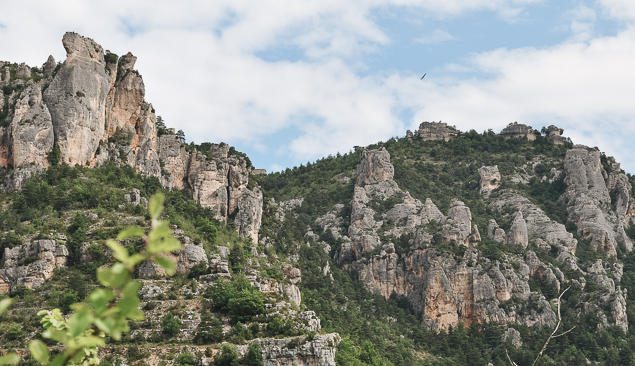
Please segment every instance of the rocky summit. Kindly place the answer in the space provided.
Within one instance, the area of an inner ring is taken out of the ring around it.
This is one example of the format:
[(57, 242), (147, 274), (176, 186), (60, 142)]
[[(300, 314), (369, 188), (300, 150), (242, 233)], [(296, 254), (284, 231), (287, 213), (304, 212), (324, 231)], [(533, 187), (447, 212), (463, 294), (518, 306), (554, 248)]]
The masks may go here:
[[(554, 124), (539, 130), (515, 121), (499, 132), (464, 132), (444, 122), (422, 122), (416, 131), (343, 154), (270, 174), (254, 168), (246, 155), (223, 142), (187, 143), (182, 132), (168, 127), (145, 97), (145, 87), (132, 53), (116, 56), (91, 39), (69, 32), (61, 39), (67, 58), (58, 64), (51, 55), (40, 68), (0, 60), (0, 172), (3, 178), (0, 221), (0, 296), (14, 301), (6, 315), (0, 315), (0, 354), (17, 350), (25, 363), (30, 361), (28, 342), (40, 338), (38, 310), (56, 308), (70, 316), (97, 286), (96, 273), (121, 257), (107, 241), (131, 225), (148, 231), (155, 192), (165, 195), (165, 230), (181, 243), (180, 249), (134, 267), (143, 318), (133, 320), (120, 340), (108, 339), (98, 352), (101, 365), (415, 365), (578, 365), (634, 364), (632, 324), (635, 319), (635, 208), (634, 177), (622, 170), (619, 163), (596, 148), (575, 144)], [(128, 255), (145, 249), (145, 241), (119, 235), (118, 242)], [(159, 262), (174, 265), (173, 276)], [(44, 346), (57, 350), (54, 340)]]

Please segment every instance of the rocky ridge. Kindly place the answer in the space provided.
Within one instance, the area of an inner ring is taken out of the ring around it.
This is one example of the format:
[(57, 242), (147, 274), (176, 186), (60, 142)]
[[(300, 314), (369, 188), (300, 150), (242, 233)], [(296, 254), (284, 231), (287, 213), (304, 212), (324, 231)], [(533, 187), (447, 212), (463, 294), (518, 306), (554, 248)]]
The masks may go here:
[(225, 223), (233, 221), (239, 234), (257, 242), (262, 212), (262, 192), (249, 179), (253, 169), (244, 157), (230, 154), (230, 147), (224, 144), (214, 145), (207, 151), (187, 149), (179, 137), (172, 134), (159, 134), (154, 107), (145, 101), (145, 87), (141, 75), (133, 68), (137, 58), (130, 53), (118, 58), (91, 39), (69, 32), (64, 35), (62, 42), (67, 53), (66, 61), (57, 65), (51, 56), (41, 69), (3, 63), (0, 85), (4, 94), (0, 106), (0, 168), (15, 168), (7, 177), (4, 189), (20, 189), (23, 181), (33, 174), (37, 174), (49, 167), (51, 154), (59, 157), (59, 161), (68, 165), (97, 166), (110, 161), (131, 166), (144, 175), (159, 178), (165, 187), (187, 190), (198, 203), (213, 210), (217, 219)]
[[(578, 242), (563, 224), (553, 221), (537, 206), (513, 190), (505, 189), (486, 202), (494, 212), (501, 212), (510, 222), (506, 231), (492, 218), (486, 230), (488, 240), (506, 245), (525, 254), (504, 254), (500, 260), (487, 259), (478, 249), (482, 239), (477, 226), (472, 224), (470, 208), (456, 199), (451, 202), (447, 215), (443, 214), (429, 198), (423, 203), (400, 189), (393, 179), (394, 171), (388, 151), (383, 149), (362, 151), (353, 197), (350, 224), (347, 231), (343, 230), (338, 208), (317, 219), (316, 224), (342, 242), (341, 249), (335, 253), (335, 260), (356, 273), (368, 289), (385, 297), (405, 296), (412, 306), (423, 314), (422, 326), (435, 330), (448, 329), (460, 323), (487, 322), (524, 324), (530, 326), (554, 326), (557, 319), (547, 298), (529, 287), (531, 281), (553, 289), (555, 295), (569, 285), (584, 288), (585, 276), (591, 276), (606, 292), (599, 302), (605, 305), (585, 304), (586, 308), (602, 314), (602, 327), (615, 325), (627, 331), (623, 291), (615, 282), (616, 275), (608, 262), (599, 261), (594, 268), (581, 268), (575, 255)], [(481, 193), (490, 193), (500, 187), (501, 175), (495, 167), (484, 167), (478, 170), (481, 176)], [(592, 175), (595, 183), (585, 185), (593, 187), (598, 205), (604, 202), (605, 214), (617, 223), (617, 217), (609, 210), (610, 200), (606, 181)], [(562, 199), (588, 194), (586, 189), (577, 189), (576, 176), (587, 173), (572, 169), (565, 162), (568, 190)], [(613, 183), (614, 192), (622, 192), (619, 206), (624, 213), (630, 194), (625, 183)], [(542, 261), (536, 252), (527, 249), (530, 244), (545, 253), (557, 253), (558, 266)], [(566, 279), (559, 266), (582, 273), (580, 278)], [(610, 182), (627, 182), (616, 172)], [(610, 308), (612, 324), (600, 308)], [(575, 199), (568, 199), (569, 212), (576, 208)], [(607, 226), (603, 232), (614, 232), (613, 226)], [(596, 250), (603, 250), (604, 246), (595, 245)]]

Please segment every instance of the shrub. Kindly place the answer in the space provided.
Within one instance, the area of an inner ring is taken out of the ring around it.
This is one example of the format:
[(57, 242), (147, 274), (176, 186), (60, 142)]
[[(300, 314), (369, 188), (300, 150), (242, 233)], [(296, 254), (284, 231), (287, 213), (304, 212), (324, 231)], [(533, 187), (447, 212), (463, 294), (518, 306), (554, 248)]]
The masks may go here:
[(182, 325), (182, 323), (180, 319), (176, 317), (170, 312), (163, 317), (162, 324), (162, 329), (163, 333), (170, 337), (173, 337), (179, 333)]
[(227, 344), (223, 344), (221, 351), (214, 359), (214, 366), (238, 366), (239, 364), (238, 354), (235, 348)]
[(196, 365), (197, 363), (195, 356), (192, 353), (188, 352), (182, 352), (175, 360), (175, 364), (185, 366), (185, 365), (192, 366)]

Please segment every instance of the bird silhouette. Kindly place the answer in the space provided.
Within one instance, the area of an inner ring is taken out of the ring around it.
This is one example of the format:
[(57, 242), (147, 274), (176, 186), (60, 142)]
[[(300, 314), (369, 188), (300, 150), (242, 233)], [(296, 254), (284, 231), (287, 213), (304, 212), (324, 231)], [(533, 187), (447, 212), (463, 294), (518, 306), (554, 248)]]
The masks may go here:
[(424, 73), (424, 74), (421, 78), (422, 81), (426, 75), (426, 73)]

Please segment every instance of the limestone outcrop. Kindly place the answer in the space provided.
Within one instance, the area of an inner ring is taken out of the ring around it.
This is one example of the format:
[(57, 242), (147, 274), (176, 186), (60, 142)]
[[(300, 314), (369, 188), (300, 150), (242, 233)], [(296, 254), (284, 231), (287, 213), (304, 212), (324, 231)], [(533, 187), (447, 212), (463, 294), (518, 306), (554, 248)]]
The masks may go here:
[(498, 169), (498, 166), (483, 166), (478, 169), (481, 178), (480, 183), (480, 192), (485, 198), (489, 197), (492, 191), (500, 187), (501, 181), (501, 175)]
[(448, 141), (458, 135), (458, 131), (452, 127), (448, 127), (446, 123), (440, 122), (422, 122), (419, 127), (418, 131), (418, 135), (420, 139), (424, 141), (435, 140), (441, 140)]
[[(19, 78), (12, 79), (8, 67), (4, 68), (1, 83), (11, 87), (12, 92), (8, 99), (0, 98), (0, 111), (7, 116), (0, 124), (0, 167), (19, 167), (6, 178), (5, 189), (20, 189), (24, 179), (47, 168), (49, 164), (48, 156), (58, 148), (60, 161), (68, 165), (97, 166), (110, 161), (131, 166), (143, 175), (158, 178), (165, 187), (186, 190), (197, 202), (213, 211), (215, 218), (223, 222), (234, 221), (239, 234), (257, 242), (262, 212), (262, 193), (258, 187), (248, 185), (254, 170), (243, 155), (233, 154), (228, 144), (202, 144), (209, 147), (207, 151), (197, 148), (187, 152), (182, 140), (165, 128), (160, 136), (155, 111), (145, 100), (145, 87), (142, 77), (134, 68), (137, 58), (130, 53), (118, 58), (109, 52), (105, 54), (102, 47), (91, 39), (69, 32), (61, 39), (67, 53), (67, 59), (58, 67), (51, 56), (43, 66), (42, 73), (34, 72), (24, 64), (18, 67)], [(39, 78), (25, 81), (37, 73)]]
[[(576, 145), (573, 149), (567, 150), (564, 162), (567, 190), (563, 196), (567, 201), (568, 220), (576, 224), (578, 234), (583, 238), (590, 241), (593, 247), (609, 256), (615, 256), (617, 252), (617, 246), (620, 242), (628, 251), (632, 250), (633, 245), (624, 232), (624, 228), (627, 224), (626, 217), (630, 199), (630, 187), (624, 173), (613, 173), (611, 179), (601, 164), (601, 155), (599, 151)], [(612, 191), (617, 198), (617, 213), (611, 210), (611, 195)], [(609, 186), (613, 189), (609, 192)]]
[[(507, 262), (491, 261), (480, 256), (477, 249), (481, 238), (477, 227), (473, 225), (469, 207), (459, 200), (452, 200), (447, 216), (443, 215), (429, 198), (425, 204), (402, 191), (386, 172), (393, 172), (389, 154), (382, 150), (366, 150), (362, 155), (352, 203), (351, 220), (347, 237), (339, 229), (332, 212), (319, 218), (316, 223), (340, 238), (343, 243), (336, 257), (345, 267), (356, 272), (358, 277), (370, 291), (388, 298), (393, 295), (405, 296), (416, 310), (421, 311), (423, 316), (422, 326), (434, 330), (447, 329), (461, 323), (479, 322), (516, 323), (532, 326), (554, 325), (557, 318), (543, 295), (531, 291), (527, 281), (531, 278), (547, 282), (553, 280), (553, 271), (532, 257), (511, 259)], [(494, 220), (488, 229), (490, 237), (496, 237), (526, 246), (531, 233), (546, 229), (541, 224), (539, 229), (529, 227), (522, 212), (518, 212), (516, 223), (507, 236)], [(455, 258), (453, 254), (436, 248), (445, 244), (469, 247), (462, 258)], [(544, 220), (546, 216), (527, 207), (527, 211), (533, 221)], [(406, 234), (408, 245), (398, 247), (390, 238), (403, 238)], [(556, 243), (557, 235), (548, 238)], [(503, 303), (511, 300), (509, 307)], [(531, 310), (526, 306), (533, 304)]]
[(293, 339), (258, 339), (253, 342), (258, 344), (262, 350), (263, 362), (264, 366), (300, 365), (311, 366), (335, 366), (335, 354), (337, 347), (341, 340), (340, 336), (336, 333), (329, 333), (331, 334), (317, 335), (312, 341), (304, 343), (294, 348), (288, 346)]
[(61, 161), (72, 166), (76, 164), (87, 165), (95, 155), (104, 130), (106, 111), (106, 100), (112, 86), (111, 77), (107, 71), (103, 48), (91, 39), (70, 32), (65, 34), (62, 41), (68, 56), (44, 93), (44, 100), (51, 114), (55, 136), (55, 142), (59, 146)]
[(506, 138), (520, 138), (524, 137), (530, 140), (535, 140), (536, 136), (540, 134), (540, 132), (535, 130), (530, 126), (513, 122), (503, 129), (500, 134)]
[(0, 271), (0, 295), (4, 294), (8, 292), (18, 285), (23, 285), (30, 289), (34, 289), (43, 285), (45, 280), (51, 278), (55, 269), (66, 266), (66, 259), (69, 253), (65, 245), (61, 244), (57, 244), (54, 240), (35, 240), (33, 242), (10, 249), (5, 247), (2, 259), (2, 265)]

